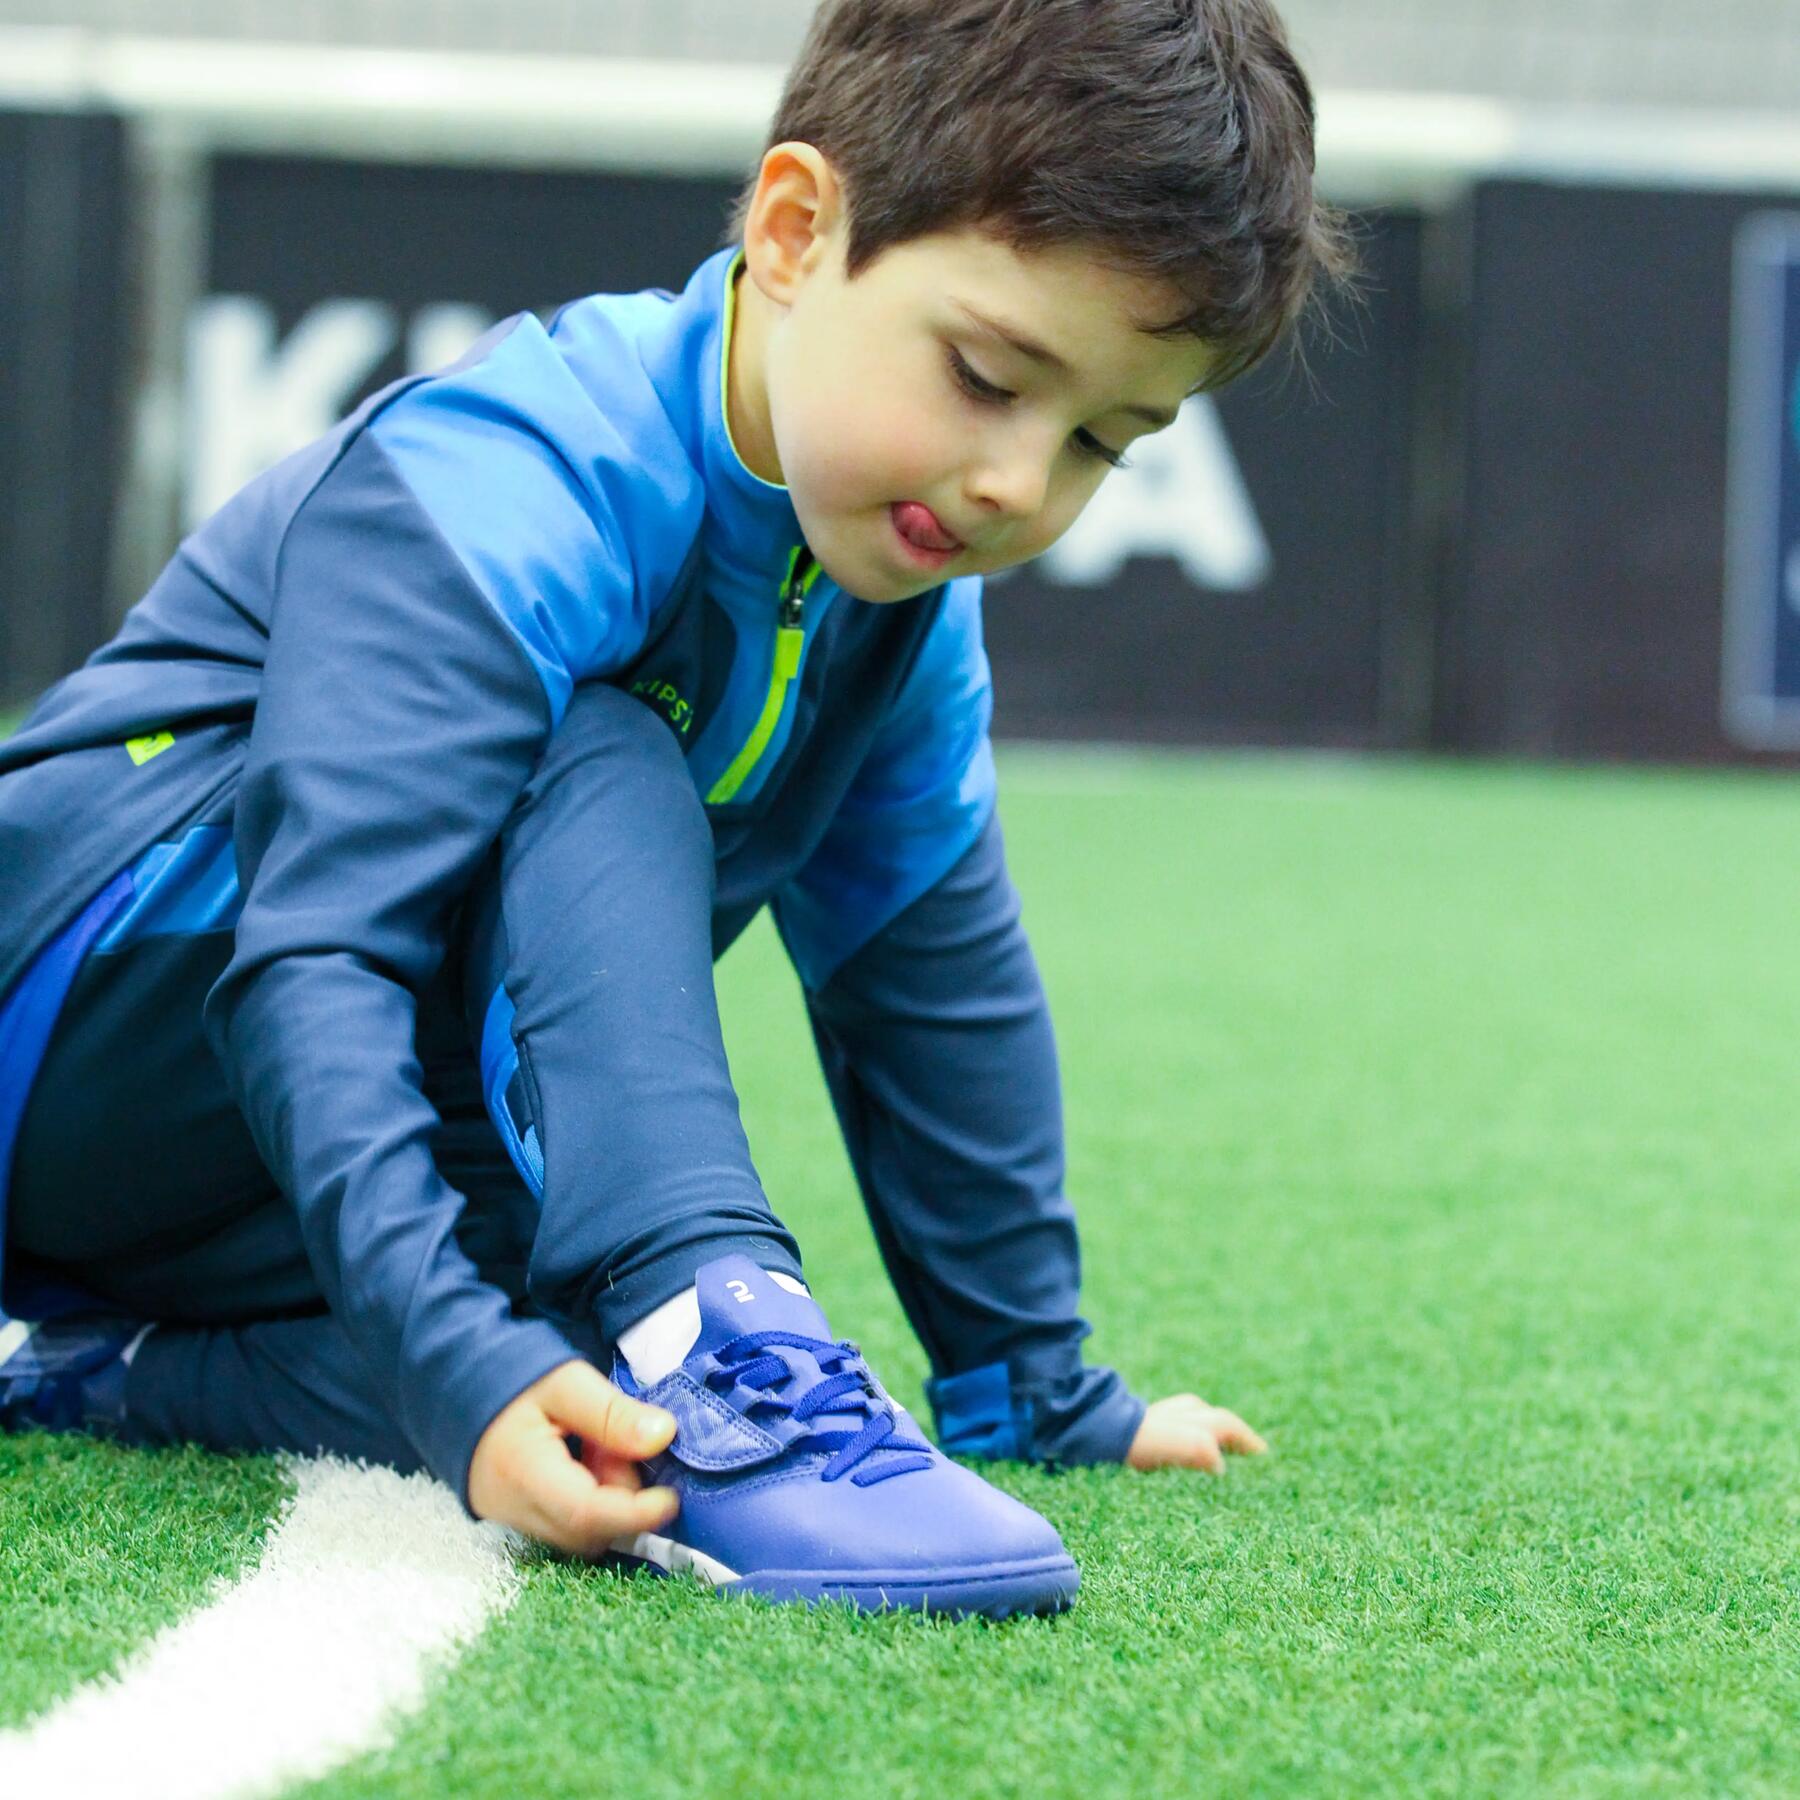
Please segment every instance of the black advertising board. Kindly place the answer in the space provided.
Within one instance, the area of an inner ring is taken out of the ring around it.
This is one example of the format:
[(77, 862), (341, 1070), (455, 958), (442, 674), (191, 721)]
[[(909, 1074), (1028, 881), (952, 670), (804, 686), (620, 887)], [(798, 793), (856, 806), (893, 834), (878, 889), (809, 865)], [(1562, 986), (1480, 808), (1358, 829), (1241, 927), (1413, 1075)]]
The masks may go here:
[(692, 268), (719, 246), (737, 188), (735, 182), (560, 171), (435, 167), (298, 158), (233, 156), (212, 164), (206, 291), (188, 331), (188, 415), (182, 510), (189, 525), (210, 513), (262, 467), (328, 429), (365, 395), (406, 373), (451, 362), (490, 322), (525, 309), (543, 313), (589, 292), (681, 287)]
[(120, 375), (128, 332), (123, 133), (118, 120), (98, 114), (0, 112), (0, 708), (20, 706), (78, 663), (108, 634), (106, 581), (110, 523), (120, 470)]
[[(1437, 682), (1437, 738), (1450, 748), (1535, 755), (1715, 760), (1751, 753), (1725, 722), (1727, 544), (1734, 510), (1767, 502), (1727, 483), (1735, 245), (1748, 221), (1771, 210), (1769, 196), (1581, 187), (1507, 181), (1478, 188), (1467, 223), (1465, 469), (1457, 564), (1446, 595)], [(1772, 398), (1757, 398), (1766, 422)]]
[[(1433, 251), (1439, 270), (1461, 263), (1462, 306), (1421, 317), (1422, 223), (1413, 213), (1372, 213), (1362, 222), (1368, 297), (1300, 376), (1279, 361), (1146, 443), (1052, 555), (993, 584), (987, 613), (1002, 735), (1343, 746), (1421, 742), (1505, 754), (1703, 759), (1794, 756), (1800, 739), (1800, 337), (1799, 198), (1506, 182), (1483, 183)], [(449, 361), (494, 317), (599, 290), (676, 285), (719, 241), (736, 185), (728, 180), (229, 156), (209, 166), (208, 264), (188, 330), (182, 499), (189, 525), (396, 374)], [(0, 114), (0, 707), (28, 699), (107, 635), (106, 571), (129, 343), (122, 127), (102, 116)], [(1419, 495), (1454, 501), (1429, 520)]]
[[(1372, 744), (1398, 735), (1384, 708), (1396, 685), (1383, 657), (1417, 601), (1406, 548), (1420, 230), (1416, 217), (1391, 214), (1367, 222), (1368, 303), (1342, 326), (1343, 346), (1313, 345), (1311, 379), (1281, 365), (1211, 403), (1195, 403), (1163, 439), (1146, 443), (1051, 559), (994, 584), (986, 613), (1003, 734), (1243, 743)], [(492, 318), (593, 292), (679, 286), (719, 242), (737, 185), (727, 180), (356, 164), (297, 158), (225, 157), (213, 166), (208, 290), (190, 334), (190, 439), (185, 484), (188, 522), (201, 518), (271, 459), (321, 431), (378, 384), (452, 358)]]

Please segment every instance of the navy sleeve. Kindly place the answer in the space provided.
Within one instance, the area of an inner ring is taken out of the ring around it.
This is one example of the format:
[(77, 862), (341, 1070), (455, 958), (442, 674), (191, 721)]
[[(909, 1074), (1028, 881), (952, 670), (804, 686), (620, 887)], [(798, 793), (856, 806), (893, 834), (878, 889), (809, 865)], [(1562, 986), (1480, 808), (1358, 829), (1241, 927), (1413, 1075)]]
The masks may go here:
[[(414, 996), (444, 957), (451, 914), (529, 777), (572, 682), (604, 666), (631, 625), (628, 598), (606, 616), (606, 599), (627, 579), (601, 509), (569, 472), (582, 464), (501, 407), (493, 358), (457, 386), (440, 383), (386, 415), (390, 429), (361, 432), (294, 515), (281, 548), (265, 671), (240, 790), (235, 832), (242, 905), (233, 959), (207, 1001), (207, 1031), (266, 1161), (297, 1210), (308, 1252), (331, 1306), (429, 1467), (466, 1501), (468, 1466), (480, 1434), (505, 1403), (575, 1352), (548, 1323), (515, 1316), (505, 1295), (480, 1279), (453, 1236), (462, 1201), (437, 1172), (429, 1146), (437, 1115), (421, 1091)], [(529, 337), (512, 355), (535, 354), (547, 369), (542, 345)]]
[(885, 1261), (934, 1371), (927, 1388), (944, 1449), (960, 1454), (1073, 1463), (1123, 1461), (1145, 1407), (1110, 1369), (1084, 1366), (1080, 1348), (1091, 1329), (1077, 1314), (1081, 1259), (1074, 1212), (1064, 1193), (1064, 1146), (1059, 1073), (1047, 1002), (1006, 869), (999, 823), (990, 815), (973, 844), (948, 873), (807, 993), (807, 1003), (832, 1098)]

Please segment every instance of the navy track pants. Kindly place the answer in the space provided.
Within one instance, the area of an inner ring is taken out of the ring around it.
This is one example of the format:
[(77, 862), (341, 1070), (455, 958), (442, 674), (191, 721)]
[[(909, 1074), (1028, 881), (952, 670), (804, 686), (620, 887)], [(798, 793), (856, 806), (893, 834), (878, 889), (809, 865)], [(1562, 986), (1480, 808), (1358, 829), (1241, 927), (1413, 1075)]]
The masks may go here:
[[(456, 1234), (479, 1271), (529, 1311), (546, 1271), (541, 1220), (559, 1220), (550, 1284), (581, 1304), (548, 1315), (597, 1362), (625, 1325), (690, 1284), (700, 1264), (734, 1250), (800, 1278), (798, 1246), (769, 1209), (744, 1146), (714, 999), (713, 843), (709, 823), (669, 731), (644, 705), (608, 686), (580, 687), (459, 915), (444, 967), (418, 999), (417, 1059), (442, 1124), (432, 1149), (441, 1173), (466, 1199)], [(65, 1004), (26, 1109), (12, 1167), (7, 1248), (160, 1328), (148, 1338), (129, 1372), (127, 1437), (137, 1442), (196, 1442), (214, 1449), (327, 1451), (414, 1469), (422, 1461), (385, 1406), (379, 1372), (367, 1370), (322, 1299), (293, 1214), (260, 1158), (202, 1030), (202, 1002), (230, 956), (230, 929), (146, 939), (114, 954), (90, 954)], [(485, 1107), (479, 1044), (500, 986), (516, 1010), (512, 1035), (525, 1049), (529, 1081), (513, 1082), (514, 1130), (556, 1135), (557, 1156), (522, 1170)], [(656, 1137), (656, 1093), (676, 1069), (684, 1086), (682, 1162), (717, 1176), (679, 1185), (634, 1183), (632, 1173), (669, 1148)], [(584, 1105), (597, 1071), (643, 1093), (643, 1105)]]

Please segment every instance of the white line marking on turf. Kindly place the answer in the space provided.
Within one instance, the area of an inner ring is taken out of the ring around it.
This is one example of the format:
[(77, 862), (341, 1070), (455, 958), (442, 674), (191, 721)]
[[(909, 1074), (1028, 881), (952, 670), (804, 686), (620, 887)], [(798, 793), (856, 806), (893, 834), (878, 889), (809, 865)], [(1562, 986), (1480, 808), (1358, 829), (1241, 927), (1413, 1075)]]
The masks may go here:
[(510, 1533), (469, 1520), (448, 1489), (426, 1477), (324, 1459), (290, 1462), (296, 1493), (265, 1542), (259, 1565), (201, 1609), (157, 1635), (111, 1676), (89, 1683), (27, 1726), (0, 1733), (0, 1795), (118, 1794), (144, 1800), (248, 1800), (319, 1775), (386, 1742), (394, 1722), (421, 1703), (433, 1673), (515, 1598), (519, 1582)]

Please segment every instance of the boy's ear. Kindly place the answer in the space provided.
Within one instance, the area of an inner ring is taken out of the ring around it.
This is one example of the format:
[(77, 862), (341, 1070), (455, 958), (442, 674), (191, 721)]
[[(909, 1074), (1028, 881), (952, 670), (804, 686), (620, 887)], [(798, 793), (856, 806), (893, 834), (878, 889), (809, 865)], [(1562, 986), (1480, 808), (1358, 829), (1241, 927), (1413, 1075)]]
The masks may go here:
[(776, 145), (765, 153), (745, 224), (746, 269), (764, 295), (778, 304), (789, 305), (808, 278), (831, 256), (844, 220), (842, 186), (829, 160), (812, 144), (795, 141)]

